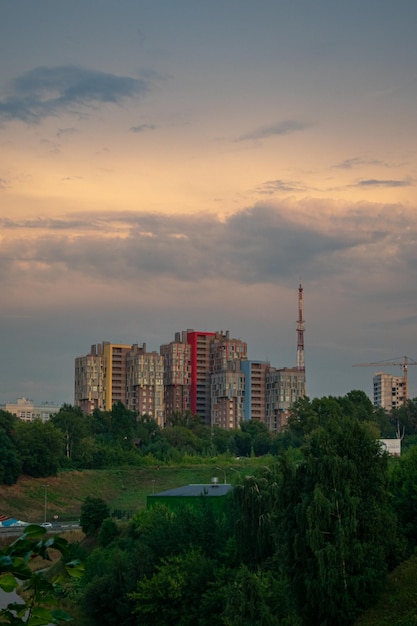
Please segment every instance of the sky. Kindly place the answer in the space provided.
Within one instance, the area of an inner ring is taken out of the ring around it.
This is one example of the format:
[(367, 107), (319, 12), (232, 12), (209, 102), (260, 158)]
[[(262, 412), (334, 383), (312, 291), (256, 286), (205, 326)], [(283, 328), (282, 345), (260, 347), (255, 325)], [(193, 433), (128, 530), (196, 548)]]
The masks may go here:
[[(415, 35), (416, 0), (210, 0), (1, 0), (0, 37), (0, 404), (25, 397), (37, 402), (74, 403), (74, 358), (88, 353), (92, 344), (104, 341), (129, 344), (145, 342), (149, 350), (157, 350), (180, 330), (225, 331), (247, 342), (249, 359), (268, 360), (274, 367), (294, 367), (296, 362), (299, 279), (303, 282), (307, 392), (310, 397), (337, 396), (359, 388), (371, 396), (373, 372), (380, 370), (400, 376), (400, 366), (352, 367), (356, 364), (417, 358), (417, 43)], [(410, 397), (417, 397), (417, 368), (409, 367)]]

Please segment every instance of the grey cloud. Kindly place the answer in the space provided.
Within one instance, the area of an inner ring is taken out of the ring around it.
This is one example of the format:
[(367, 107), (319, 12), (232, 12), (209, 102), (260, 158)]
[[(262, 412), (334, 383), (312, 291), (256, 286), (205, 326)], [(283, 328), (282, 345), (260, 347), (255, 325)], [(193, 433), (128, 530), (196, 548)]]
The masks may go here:
[(89, 221), (81, 219), (62, 219), (42, 218), (38, 218), (34, 220), (25, 220), (19, 221), (8, 218), (0, 218), (0, 226), (2, 230), (10, 229), (13, 230), (23, 229), (38, 230), (68, 230), (81, 229), (87, 231), (97, 227), (94, 220)]
[(10, 96), (0, 100), (0, 119), (6, 120), (19, 120), (27, 122), (38, 122), (43, 118), (56, 115), (63, 111), (76, 110), (80, 107), (92, 107), (105, 103), (119, 104), (124, 99), (146, 94), (148, 87), (148, 82), (144, 79), (116, 75), (69, 65), (56, 67), (38, 67), (26, 73), (14, 81), (11, 87), (12, 92)]
[[(286, 206), (276, 207), (259, 205), (240, 212), (222, 222), (212, 215), (182, 216), (126, 213), (79, 215), (77, 219), (27, 221), (21, 224), (3, 219), (2, 228), (44, 229), (36, 238), (16, 240), (16, 232), (10, 248), (2, 247), (2, 256), (32, 263), (36, 273), (36, 262), (42, 263), (41, 279), (50, 281), (63, 272), (73, 271), (100, 280), (133, 280), (163, 277), (194, 283), (207, 279), (225, 279), (244, 284), (273, 283), (297, 274), (317, 273), (321, 275), (343, 271), (358, 248), (384, 242), (395, 227), (395, 215), (376, 230), (374, 222), (365, 210), (360, 214), (359, 209), (353, 218), (341, 218), (333, 224), (333, 229), (321, 232), (314, 226), (314, 205), (309, 206), (313, 218), (303, 223), (291, 219), (291, 212)], [(17, 262), (15, 272), (21, 271)]]
[(288, 180), (279, 179), (275, 180), (267, 181), (258, 187), (257, 191), (263, 194), (272, 194), (277, 191), (292, 192), (306, 192), (309, 188), (305, 184), (300, 181), (294, 181)]
[(263, 139), (275, 135), (284, 136), (308, 128), (310, 125), (304, 122), (293, 120), (285, 120), (274, 124), (259, 128), (239, 136), (235, 141), (239, 142), (251, 140)]
[(56, 136), (59, 137), (63, 135), (70, 135), (76, 133), (77, 131), (75, 128), (71, 127), (67, 128), (61, 128), (56, 132)]
[(400, 180), (370, 179), (362, 180), (358, 182), (355, 186), (364, 188), (369, 187), (406, 187), (414, 185), (409, 179)]
[(349, 170), (361, 167), (364, 165), (386, 165), (382, 161), (378, 160), (368, 160), (357, 157), (351, 157), (353, 158), (346, 159), (341, 162), (337, 164), (332, 166), (333, 168), (338, 169), (344, 169)]
[(142, 124), (140, 125), (131, 127), (130, 131), (131, 130), (134, 133), (141, 133), (150, 130), (154, 130), (158, 127), (156, 125), (152, 124)]

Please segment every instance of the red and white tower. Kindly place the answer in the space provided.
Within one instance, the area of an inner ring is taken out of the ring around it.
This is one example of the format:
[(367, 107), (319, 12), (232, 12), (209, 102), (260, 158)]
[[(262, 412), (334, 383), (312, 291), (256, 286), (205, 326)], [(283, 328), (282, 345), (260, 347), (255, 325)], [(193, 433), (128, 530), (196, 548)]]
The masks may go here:
[(297, 355), (296, 366), (298, 371), (305, 372), (305, 366), (304, 343), (304, 331), (303, 306), (303, 287), (300, 281), (298, 292), (298, 312), (297, 335)]

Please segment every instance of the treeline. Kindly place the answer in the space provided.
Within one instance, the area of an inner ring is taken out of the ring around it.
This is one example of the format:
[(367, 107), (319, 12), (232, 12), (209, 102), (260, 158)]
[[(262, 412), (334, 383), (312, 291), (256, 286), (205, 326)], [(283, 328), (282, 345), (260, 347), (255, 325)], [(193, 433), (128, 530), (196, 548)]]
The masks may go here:
[(398, 434), (406, 435), (405, 441), (410, 443), (417, 439), (417, 400), (409, 401), (406, 406), (390, 414), (374, 409), (370, 400), (363, 391), (353, 391), (341, 398), (301, 399), (294, 408), (290, 428), (281, 433), (272, 434), (264, 424), (254, 420), (243, 422), (237, 430), (227, 430), (217, 427), (210, 428), (203, 424), (198, 416), (174, 414), (165, 428), (159, 428), (155, 421), (147, 415), (137, 416), (120, 403), (116, 404), (110, 412), (97, 410), (90, 416), (83, 415), (79, 408), (65, 405), (46, 422), (25, 422), (4, 411), (0, 411), (0, 484), (14, 484), (21, 473), (36, 477), (47, 477), (56, 474), (60, 468), (79, 469), (102, 469), (130, 465), (195, 462), (221, 455), (229, 455), (235, 457), (262, 456), (268, 454), (276, 455), (286, 449), (300, 447), (306, 430), (319, 425), (323, 412), (322, 403), (326, 404), (326, 411), (343, 409), (344, 413), (373, 425), (375, 437), (394, 437)]
[(82, 607), (89, 624), (131, 626), (171, 626), (348, 626), (377, 598), (383, 587), (388, 572), (414, 551), (417, 539), (417, 499), (414, 494), (417, 481), (417, 447), (411, 446), (400, 459), (390, 459), (377, 440), (380, 429), (374, 413), (359, 391), (343, 397), (300, 401), (294, 409), (287, 431), (279, 437), (281, 448), (278, 455), (255, 475), (239, 477), (222, 513), (214, 512), (210, 505), (210, 498), (202, 496), (191, 505), (173, 510), (159, 505), (137, 514), (128, 522), (116, 525), (102, 506), (101, 520), (97, 520), (98, 502), (86, 502), (82, 517), (86, 533), (97, 540), (95, 550), (84, 554), (85, 573), (76, 590), (72, 589), (72, 600)]
[(15, 483), (21, 473), (35, 477), (46, 477), (54, 475), (61, 469), (106, 469), (123, 466), (135, 466), (196, 462), (221, 455), (228, 455), (246, 457), (252, 455), (260, 456), (275, 451), (277, 441), (264, 424), (254, 421), (243, 422), (238, 430), (229, 431), (216, 427), (210, 428), (202, 424), (200, 418), (189, 413), (182, 415), (173, 415), (167, 427), (161, 429), (153, 419), (147, 415), (137, 416), (120, 403), (110, 411), (96, 411), (90, 416), (86, 416), (76, 407), (65, 405), (45, 423), (39, 420), (25, 422), (4, 411), (0, 411), (0, 483), (9, 485)]

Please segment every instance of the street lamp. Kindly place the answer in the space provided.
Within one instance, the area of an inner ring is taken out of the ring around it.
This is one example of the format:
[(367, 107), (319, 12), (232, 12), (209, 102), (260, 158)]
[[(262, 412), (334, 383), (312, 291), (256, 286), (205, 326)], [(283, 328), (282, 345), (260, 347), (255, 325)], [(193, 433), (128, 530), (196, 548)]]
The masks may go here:
[(46, 523), (47, 517), (47, 507), (48, 489), (49, 484), (45, 484), (44, 487), (44, 523)]

